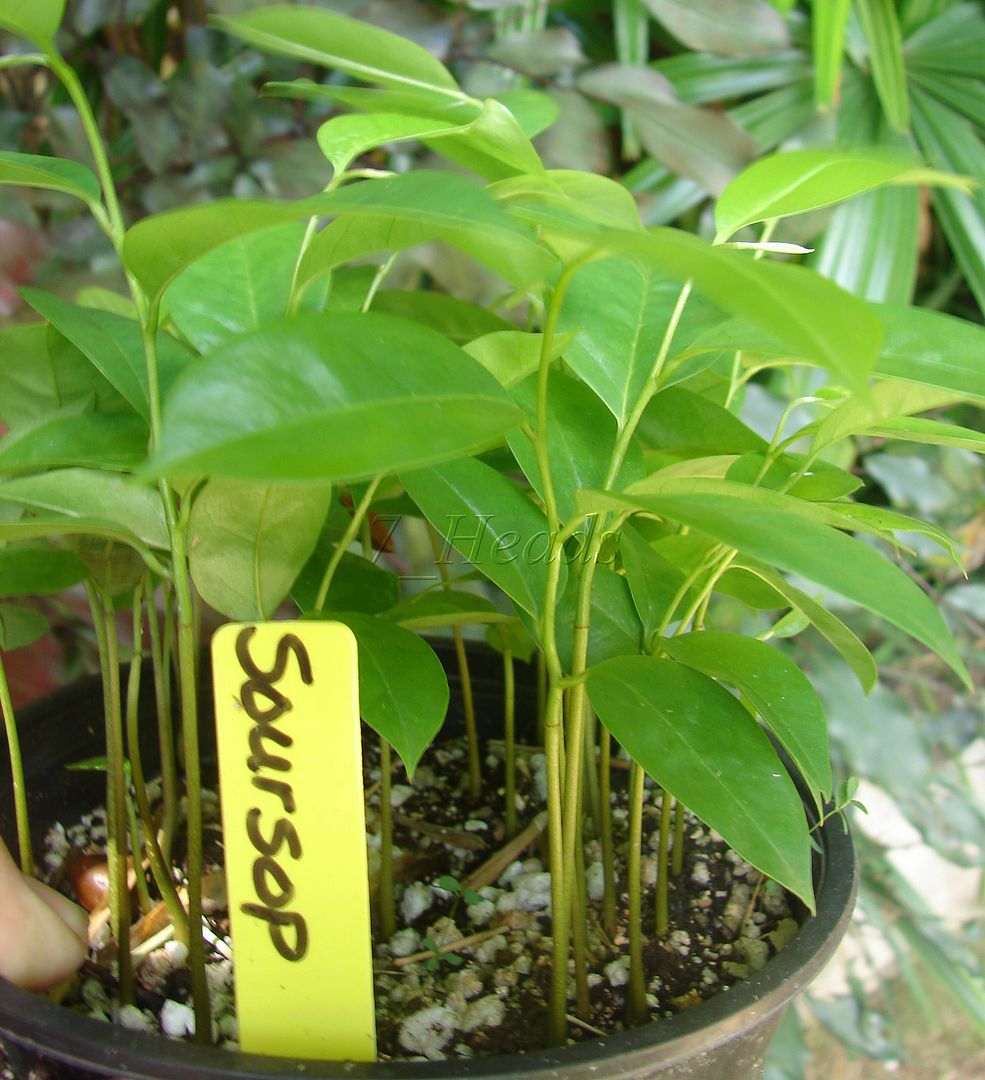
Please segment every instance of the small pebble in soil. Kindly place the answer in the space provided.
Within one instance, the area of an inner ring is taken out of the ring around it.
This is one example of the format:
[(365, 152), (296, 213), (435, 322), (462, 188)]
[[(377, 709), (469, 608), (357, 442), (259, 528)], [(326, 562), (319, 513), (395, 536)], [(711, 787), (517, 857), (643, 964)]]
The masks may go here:
[(180, 1038), (186, 1035), (194, 1036), (195, 1032), (195, 1019), (193, 1010), (187, 1005), (171, 999), (167, 999), (162, 1006), (159, 1017), (162, 1031), (167, 1035), (173, 1038)]

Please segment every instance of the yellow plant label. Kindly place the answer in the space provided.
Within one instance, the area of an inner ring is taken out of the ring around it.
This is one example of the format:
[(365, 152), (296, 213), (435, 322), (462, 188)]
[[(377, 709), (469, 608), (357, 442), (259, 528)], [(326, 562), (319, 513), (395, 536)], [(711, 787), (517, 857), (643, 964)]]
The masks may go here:
[(215, 635), (212, 649), (221, 801), (240, 1046), (246, 1052), (325, 1060), (376, 1060), (375, 1016), (355, 638), (344, 624), (329, 622), (274, 622), (224, 625)]

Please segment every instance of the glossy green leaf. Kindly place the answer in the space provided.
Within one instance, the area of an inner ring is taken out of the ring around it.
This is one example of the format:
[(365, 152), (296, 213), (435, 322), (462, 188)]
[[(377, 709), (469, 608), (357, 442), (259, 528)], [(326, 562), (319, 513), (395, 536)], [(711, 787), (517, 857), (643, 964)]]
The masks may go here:
[(396, 316), (417, 322), (443, 335), (456, 344), (463, 346), (481, 336), (511, 330), (511, 325), (483, 306), (432, 290), (382, 290), (374, 296), (372, 311)]
[(297, 221), (245, 234), (223, 244), (183, 269), (167, 288), (166, 301), (169, 315), (184, 336), (202, 353), (209, 352), (228, 339), (256, 328), (286, 313), (294, 269), (300, 256), (305, 227)]
[(343, 173), (355, 159), (371, 150), (389, 143), (419, 139), (460, 130), (462, 126), (431, 118), (389, 113), (370, 114), (344, 114), (330, 118), (317, 131), (317, 142), (336, 173)]
[(71, 160), (5, 151), (0, 151), (0, 184), (18, 185), (61, 192), (79, 199), (89, 204), (98, 204), (101, 196), (99, 182), (94, 173), (84, 165)]
[(438, 588), (407, 599), (396, 605), (386, 613), (386, 618), (408, 629), (421, 630), (458, 626), (502, 623), (515, 621), (515, 616), (501, 612), (491, 601), (474, 593)]
[(58, 593), (79, 583), (86, 575), (85, 566), (73, 552), (38, 546), (9, 546), (0, 550), (0, 597), (15, 597)]
[(853, 672), (866, 694), (872, 691), (878, 679), (878, 669), (870, 652), (853, 631), (819, 602), (787, 582), (781, 575), (759, 566), (737, 562), (735, 568), (753, 577), (758, 578), (804, 616), (814, 627), (842, 656)]
[(540, 158), (509, 108), (498, 100), (490, 98), (483, 102), (479, 115), (460, 131), (451, 131), (428, 136), (423, 140), (433, 150), (489, 180), (496, 180), (519, 173), (540, 172), (543, 168)]
[(968, 676), (953, 639), (937, 607), (905, 573), (878, 552), (821, 521), (827, 509), (763, 489), (721, 481), (692, 480), (665, 485), (664, 494), (630, 494), (626, 499), (651, 512), (701, 531), (723, 543), (787, 572), (798, 574), (857, 603), (913, 636), (940, 656), (965, 681)]
[[(693, 104), (706, 104), (763, 93), (811, 77), (811, 68), (808, 58), (798, 49), (772, 51), (767, 57), (741, 58), (718, 56), (706, 53), (687, 52), (653, 61), (653, 68), (670, 80), (680, 101)], [(735, 118), (734, 110), (729, 112)]]
[(909, 109), (902, 39), (895, 0), (855, 0), (855, 7), (863, 33), (869, 45), (868, 59), (876, 89), (888, 120), (897, 131), (906, 132), (909, 124)]
[(309, 486), (288, 485), (268, 486), (220, 479), (210, 480), (195, 499), (189, 521), (189, 567), (196, 588), (207, 604), (234, 621), (261, 621), (271, 619), (315, 547), (332, 496), (329, 485)]
[(653, 397), (644, 413), (638, 431), (639, 437), (644, 446), (652, 449), (680, 451), (690, 456), (766, 451), (767, 442), (724, 407), (698, 394), (680, 387), (668, 387)]
[(349, 260), (376, 252), (400, 250), (424, 242), (439, 240), (458, 248), (517, 285), (539, 280), (549, 272), (554, 262), (526, 228), (509, 217), (491, 198), (487, 191), (456, 173), (416, 170), (397, 176), (352, 185), (305, 203), (320, 204), (319, 200), (331, 200), (323, 212), (344, 212), (342, 217), (326, 227), (312, 241), (299, 268), (298, 283), (302, 288), (317, 276)]
[(764, 0), (642, 0), (653, 15), (684, 44), (694, 50), (734, 56), (758, 56), (788, 45), (790, 40), (780, 14)]
[(415, 634), (393, 623), (361, 613), (331, 612), (330, 618), (346, 623), (356, 636), (358, 648), (360, 712), (364, 721), (395, 748), (411, 779), (421, 757), (443, 724), (449, 700), (448, 684), (442, 665), (429, 645)]
[(560, 109), (555, 99), (545, 92), (524, 87), (516, 87), (494, 94), (495, 99), (506, 106), (513, 115), (521, 129), (528, 139), (532, 139), (546, 130), (558, 119)]
[(866, 433), (872, 436), (882, 438), (916, 442), (926, 445), (938, 445), (968, 450), (978, 453), (985, 453), (985, 434), (977, 430), (925, 418), (908, 417), (883, 423)]
[(848, 384), (862, 387), (878, 352), (882, 335), (881, 326), (866, 304), (806, 268), (766, 261), (754, 261), (745, 253), (709, 245), (694, 236), (671, 229), (658, 228), (646, 235), (622, 234), (607, 241), (606, 245), (630, 252), (662, 272), (681, 280), (693, 280), (695, 289), (720, 308), (739, 315), (781, 342), (796, 355), (823, 365)]
[(868, 430), (884, 422), (937, 408), (955, 402), (956, 396), (953, 391), (928, 387), (901, 380), (885, 380), (874, 385), (862, 394), (851, 397), (835, 408), (817, 424), (812, 445), (812, 453), (818, 453), (848, 437)]
[[(513, 484), (490, 466), (473, 458), (463, 458), (435, 468), (401, 474), (401, 479), (411, 497), (431, 524), (462, 557), (502, 590), (522, 609), (537, 618), (541, 616), (547, 580), (549, 537), (544, 513)], [(562, 564), (559, 585), (559, 595), (566, 581), (567, 567)]]
[[(542, 346), (541, 335), (521, 331), (505, 330), (484, 335), (466, 344), (464, 350), (494, 376), (501, 385), (510, 388), (538, 370)], [(570, 335), (562, 335), (565, 342), (570, 341)]]
[(50, 49), (64, 13), (65, 0), (0, 0), (0, 28), (27, 39), (45, 49)]
[[(63, 335), (87, 356), (92, 363), (146, 421), (150, 412), (146, 363), (140, 328), (136, 321), (101, 310), (81, 307), (52, 294), (34, 288), (21, 290), (27, 301)], [(158, 360), (159, 382), (163, 395), (178, 375), (186, 368), (193, 358), (193, 354), (173, 337), (162, 333), (158, 335)]]
[[(660, 628), (667, 612), (685, 581), (685, 574), (681, 569), (654, 548), (631, 524), (627, 523), (619, 531), (619, 549), (626, 581), (628, 585), (642, 625), (646, 643)], [(682, 602), (687, 605), (686, 597)]]
[(777, 649), (753, 638), (718, 631), (706, 630), (664, 640), (660, 646), (670, 657), (739, 690), (755, 709), (797, 766), (812, 790), (826, 797), (830, 795), (833, 783), (828, 748), (827, 727), (820, 699), (807, 678), (793, 662)]
[(771, 219), (790, 216), (818, 209), (889, 184), (923, 185), (936, 184), (967, 188), (967, 181), (952, 174), (919, 167), (910, 159), (879, 148), (842, 150), (797, 150), (770, 155), (754, 163), (727, 188), (716, 204), (716, 229), (719, 240), (725, 240), (747, 225)]
[(21, 605), (0, 603), (0, 650), (6, 652), (33, 644), (47, 633), (49, 629), (48, 621), (39, 611)]
[[(963, 173), (977, 178), (985, 175), (985, 147), (980, 132), (951, 109), (940, 103), (917, 87), (911, 87), (913, 131), (924, 155), (936, 168)], [(985, 308), (985, 263), (980, 255), (985, 248), (985, 189), (980, 187), (970, 194), (943, 189), (932, 191), (934, 210), (956, 259), (980, 307)]]
[(426, 328), (382, 314), (329, 313), (285, 319), (230, 341), (184, 375), (165, 403), (160, 441), (148, 469), (152, 474), (191, 475), (202, 473), (254, 481), (363, 479), (380, 472), (417, 467), (475, 451), (501, 436), (520, 419), (519, 411), (491, 376), (456, 347)]
[(268, 82), (262, 87), (261, 94), (266, 97), (297, 99), (344, 107), (368, 113), (385, 113), (426, 117), (456, 123), (466, 123), (478, 117), (482, 102), (468, 97), (450, 97), (445, 91), (418, 87), (412, 90), (367, 88), (358, 86), (317, 83), (305, 78), (287, 82), (277, 81)]
[[(571, 282), (559, 322), (561, 328), (576, 335), (565, 353), (568, 364), (597, 394), (621, 424), (626, 421), (651, 376), (671, 317), (681, 291), (681, 285), (653, 268), (628, 258), (597, 260), (580, 269)], [(700, 304), (688, 304), (678, 333), (685, 338), (700, 322)]]
[[(602, 487), (605, 483), (616, 434), (616, 423), (610, 412), (585, 384), (559, 372), (550, 372), (547, 400), (547, 439), (555, 498), (560, 519), (567, 522), (574, 514), (576, 492), (581, 489)], [(534, 446), (523, 431), (515, 429), (507, 435), (508, 444), (533, 489), (543, 498), (541, 479)], [(524, 410), (532, 428), (537, 429), (537, 378), (532, 376), (513, 388), (513, 397)], [(645, 471), (639, 446), (633, 443), (613, 486), (617, 488), (641, 479)]]
[[(643, 645), (643, 627), (626, 578), (605, 566), (599, 565), (595, 572), (591, 597), (587, 661), (589, 665), (594, 665), (616, 656), (639, 655)], [(573, 631), (576, 609), (577, 578), (569, 574), (568, 585), (557, 606), (557, 645), (562, 664), (567, 671), (571, 669), (573, 646)]]
[(810, 848), (805, 812), (792, 780), (758, 723), (726, 689), (700, 672), (671, 660), (642, 657), (618, 657), (589, 670), (588, 695), (603, 724), (648, 774), (691, 810), (749, 862), (813, 906)]
[(979, 80), (965, 76), (918, 70), (908, 71), (910, 82), (926, 91), (944, 105), (948, 106), (980, 128), (985, 118), (985, 85)]
[[(396, 575), (380, 565), (352, 552), (345, 552), (334, 574), (326, 597), (325, 606), (327, 610), (356, 611), (371, 614), (386, 612), (397, 603), (399, 595), (399, 583)], [(292, 587), (292, 596), (303, 614), (309, 614), (313, 612), (323, 576), (329, 560), (335, 553), (336, 543), (323, 533), (314, 551)]]
[(567, 228), (597, 233), (597, 226), (613, 229), (640, 230), (639, 212), (633, 197), (625, 187), (608, 177), (576, 170), (554, 169), (547, 171), (511, 178), (489, 186), (489, 192), (503, 205), (509, 207), (513, 215), (548, 229), (555, 225), (560, 229)]
[(156, 490), (138, 484), (128, 478), (91, 469), (67, 468), (32, 476), (7, 480), (0, 483), (0, 502), (9, 502), (37, 511), (49, 511), (82, 521), (92, 520), (121, 529), (123, 534), (134, 536), (153, 548), (169, 549), (169, 539), (160, 497)]
[(107, 519), (92, 518), (81, 514), (62, 515), (41, 513), (15, 521), (0, 522), (0, 541), (7, 541), (61, 538), (81, 538), (82, 542), (101, 540), (103, 551), (113, 544), (126, 545), (139, 555), (153, 572), (164, 578), (169, 572), (143, 542), (128, 527)]
[(815, 460), (803, 475), (791, 485), (790, 481), (804, 466), (806, 456), (797, 454), (784, 454), (772, 461), (770, 467), (762, 472), (767, 456), (761, 452), (741, 455), (729, 468), (725, 475), (727, 480), (750, 484), (757, 484), (773, 490), (781, 490), (795, 497), (812, 502), (839, 499), (859, 489), (864, 484), (861, 479), (822, 460)]
[(121, 470), (135, 466), (146, 457), (149, 434), (147, 424), (137, 415), (118, 413), (70, 413), (55, 415), (18, 429), (0, 440), (0, 473), (56, 467), (77, 466), (92, 466)]
[(453, 98), (464, 97), (448, 70), (426, 50), (403, 37), (367, 23), (325, 10), (284, 5), (272, 5), (230, 17), (214, 17), (213, 22), (223, 30), (264, 51), (287, 56), (343, 72), (361, 81), (402, 90), (438, 92)]
[(943, 530), (934, 524), (913, 518), (885, 507), (856, 502), (839, 501), (823, 504), (829, 509), (843, 515), (846, 520), (846, 528), (863, 530), (881, 534), (891, 543), (895, 533), (918, 533), (935, 541), (953, 560), (957, 568), (962, 569), (961, 557), (956, 542)]
[(819, 107), (829, 108), (835, 104), (844, 50), (845, 31), (851, 8), (851, 0), (811, 0), (813, 37), (812, 42), (815, 73), (815, 100)]
[(56, 331), (43, 323), (8, 325), (0, 329), (0, 417), (12, 431), (46, 420), (59, 410), (70, 408), (129, 409), (109, 383), (81, 352)]
[(919, 308), (893, 305), (874, 305), (872, 309), (884, 327), (884, 344), (874, 369), (877, 374), (954, 392), (964, 398), (985, 404), (985, 373), (981, 360), (985, 347), (985, 331), (981, 326), (956, 317)]

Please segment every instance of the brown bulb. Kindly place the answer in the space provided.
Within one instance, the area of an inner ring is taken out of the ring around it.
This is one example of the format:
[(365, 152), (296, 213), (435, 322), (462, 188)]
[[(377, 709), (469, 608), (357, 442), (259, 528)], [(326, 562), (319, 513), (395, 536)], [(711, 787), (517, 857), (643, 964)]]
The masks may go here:
[(76, 897), (81, 904), (89, 913), (108, 904), (109, 888), (109, 870), (105, 856), (98, 854), (83, 854), (72, 857), (66, 864), (65, 868)]

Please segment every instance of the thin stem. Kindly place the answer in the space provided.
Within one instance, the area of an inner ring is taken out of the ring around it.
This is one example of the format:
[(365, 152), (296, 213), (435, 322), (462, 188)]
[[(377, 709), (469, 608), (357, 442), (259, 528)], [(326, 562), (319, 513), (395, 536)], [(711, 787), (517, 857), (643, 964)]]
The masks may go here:
[[(576, 1013), (584, 1019), (590, 1018), (590, 990), (588, 980), (588, 952), (587, 893), (584, 860), (580, 858), (575, 861), (572, 909), (572, 933), (574, 948), (576, 999)], [(582, 823), (580, 819), (576, 831), (576, 844), (579, 851), (583, 851)]]
[(511, 839), (517, 832), (516, 785), (515, 695), (515, 670), (513, 653), (507, 648), (503, 648), (504, 699), (504, 725), (505, 757), (504, 768), (505, 828), (506, 838)]
[(294, 267), (290, 284), (286, 309), (286, 314), (290, 315), (295, 313), (300, 302), (302, 294), (298, 290), (298, 279), (301, 265), (304, 257), (317, 231), (319, 217), (316, 215), (309, 219)]
[(672, 859), (671, 872), (673, 876), (678, 877), (683, 871), (683, 851), (685, 834), (687, 811), (683, 803), (678, 798), (675, 805), (674, 830), (674, 840), (672, 850)]
[(8, 746), (8, 752), (14, 801), (20, 864), (21, 870), (26, 874), (33, 874), (33, 858), (24, 772), (15, 715), (2, 655), (0, 655), (0, 703)]
[(630, 1024), (635, 1025), (643, 1023), (647, 1017), (645, 976), (643, 966), (642, 917), (642, 884), (641, 877), (643, 804), (645, 791), (643, 769), (634, 762), (631, 768), (629, 796), (629, 839), (627, 856), (628, 896), (629, 905), (628, 930), (630, 949), (630, 965), (629, 992), (627, 1004)]
[[(129, 765), (129, 779), (138, 800), (142, 797), (147, 803), (147, 797), (141, 761), (137, 726), (139, 714), (139, 699), (141, 675), (141, 656), (143, 581), (133, 591), (133, 643), (128, 673), (124, 720), (126, 732), (126, 759)], [(129, 790), (125, 790), (126, 808), (131, 840), (130, 844), (134, 861), (135, 885), (142, 914), (147, 914), (151, 907), (151, 900), (142, 866), (142, 839), (135, 806)], [(145, 818), (145, 830), (149, 817)]]
[(601, 810), (601, 826), (600, 833), (603, 869), (603, 928), (610, 937), (616, 932), (616, 888), (613, 825), (611, 799), (611, 736), (607, 728), (600, 726), (599, 783)]
[[(465, 644), (461, 628), (455, 625), (452, 629), (457, 664), (460, 677), (463, 711), (466, 731), (470, 793), (475, 799), (481, 796), (481, 765), (471, 676)], [(437, 532), (429, 522), (426, 527), (444, 591), (451, 591), (452, 585), (447, 565), (442, 557), (441, 541)]]
[(567, 1028), (567, 966), (569, 950), (569, 928), (567, 924), (559, 925), (559, 916), (566, 919), (568, 910), (564, 888), (565, 856), (561, 828), (562, 816), (562, 784), (561, 773), (563, 752), (562, 715), (563, 690), (551, 683), (548, 688), (545, 710), (545, 753), (546, 765), (549, 859), (551, 878), (552, 920), (552, 970), (549, 1021), (549, 1041), (551, 1045), (563, 1045)]
[(396, 932), (396, 919), (394, 893), (393, 842), (393, 819), (391, 797), (392, 754), (390, 744), (381, 735), (379, 744), (380, 748), (380, 809), (381, 831), (379, 890), (380, 916), (380, 927), (384, 939), (389, 940)]
[(383, 478), (383, 473), (372, 478), (360, 503), (354, 508), (353, 515), (328, 564), (324, 573), (315, 602), (314, 613), (319, 614), (323, 611), (333, 577), (347, 549), (358, 537), (362, 521)]
[(669, 928), (669, 870), (670, 864), (669, 855), (671, 826), (671, 795), (665, 788), (662, 793), (658, 841), (656, 895), (656, 933), (659, 938), (665, 937)]
[(362, 313), (368, 312), (371, 306), (376, 294), (383, 282), (395, 263), (399, 253), (395, 252), (380, 266), (371, 283), (361, 308)]
[(599, 778), (597, 770), (591, 766), (595, 759), (595, 750), (599, 726), (594, 712), (586, 700), (586, 715), (583, 727), (583, 759), (587, 765), (584, 769), (585, 796), (596, 836), (601, 833), (602, 821), (599, 788)]
[(148, 591), (148, 622), (156, 706), (158, 737), (161, 763), (162, 803), (162, 820), (157, 839), (165, 862), (169, 861), (177, 819), (178, 797), (177, 775), (172, 718), (170, 655), (168, 644), (172, 622), (172, 592), (166, 584), (164, 619), (165, 629), (163, 635), (152, 589)]

